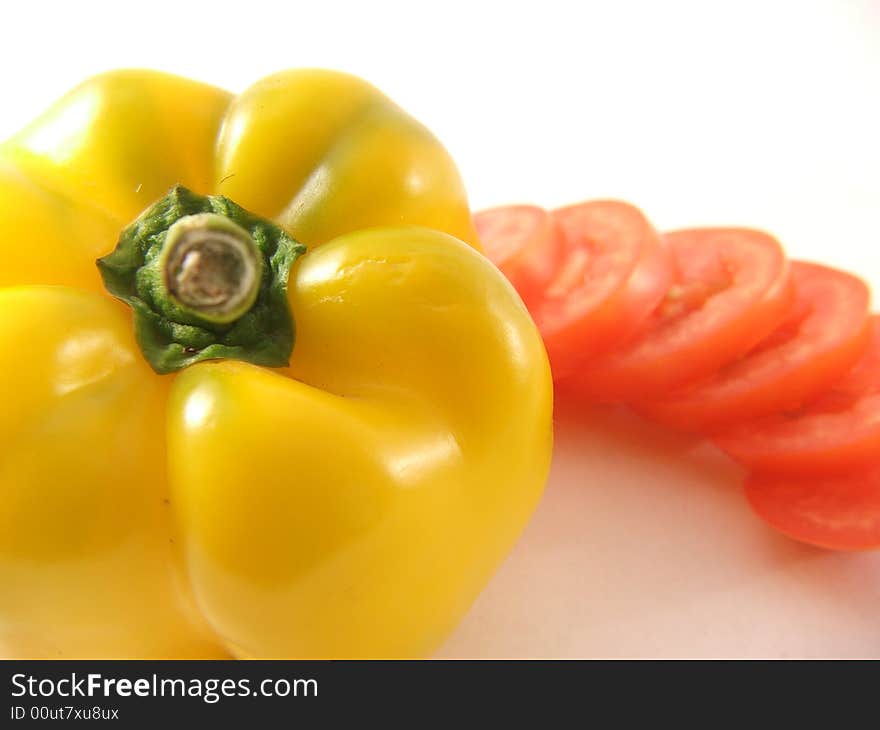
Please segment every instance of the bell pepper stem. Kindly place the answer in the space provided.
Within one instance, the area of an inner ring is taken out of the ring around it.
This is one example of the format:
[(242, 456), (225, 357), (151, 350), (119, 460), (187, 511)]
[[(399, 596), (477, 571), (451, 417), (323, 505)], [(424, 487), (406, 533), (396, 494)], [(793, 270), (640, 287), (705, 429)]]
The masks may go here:
[(272, 367), (287, 365), (294, 343), (294, 324), (286, 296), (290, 266), (306, 250), (277, 225), (248, 212), (224, 196), (200, 196), (178, 185), (123, 230), (115, 250), (96, 262), (108, 291), (133, 307), (136, 337), (144, 356), (157, 373), (173, 373), (191, 364), (210, 359), (231, 358)]
[(247, 231), (224, 216), (210, 213), (201, 213), (180, 218), (170, 227), (162, 250), (160, 266), (166, 291), (181, 307), (191, 313), (217, 323), (229, 323), (239, 318), (253, 306), (259, 291), (263, 262), (254, 240)]

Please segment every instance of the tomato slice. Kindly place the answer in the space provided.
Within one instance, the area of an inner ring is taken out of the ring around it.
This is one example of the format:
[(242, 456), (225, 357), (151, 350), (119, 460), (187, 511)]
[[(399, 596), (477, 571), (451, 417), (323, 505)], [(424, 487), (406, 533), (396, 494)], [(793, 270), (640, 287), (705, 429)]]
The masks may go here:
[(880, 547), (880, 466), (875, 465), (865, 470), (820, 478), (803, 478), (761, 474), (753, 474), (746, 481), (745, 489), (750, 505), (757, 515), (785, 535), (799, 541), (834, 550), (862, 550)]
[(590, 362), (559, 386), (583, 398), (596, 401), (617, 402), (659, 397), (682, 385), (707, 376), (748, 351), (777, 327), (790, 309), (793, 296), (787, 260), (779, 243), (767, 234), (750, 229), (708, 228), (679, 231), (665, 235), (677, 272), (676, 281), (655, 313), (646, 332), (619, 349)]
[(791, 276), (795, 291), (795, 303), (783, 324), (748, 354), (724, 367), (704, 381), (656, 401), (637, 404), (636, 410), (650, 419), (681, 430), (707, 432), (729, 424), (794, 409), (816, 397), (855, 364), (867, 347), (869, 331), (869, 289), (863, 281), (847, 273), (815, 264), (791, 262)]
[(647, 320), (668, 289), (672, 278), (672, 268), (667, 251), (660, 237), (640, 210), (629, 204), (617, 201), (590, 201), (555, 210), (552, 215), (562, 234), (562, 260), (553, 279), (547, 283), (542, 296), (529, 308), (543, 337), (555, 378), (562, 377), (587, 359), (616, 345), (635, 335)]
[(797, 412), (776, 415), (737, 425), (715, 436), (714, 443), (736, 460), (752, 468), (767, 472), (810, 475), (838, 472), (874, 462), (880, 455), (880, 316), (875, 315), (871, 321), (871, 339), (868, 349), (854, 367), (819, 397)]
[(558, 268), (562, 252), (561, 238), (555, 222), (548, 211), (534, 205), (510, 205), (484, 210), (474, 215), (474, 222), (485, 254), (509, 279), (527, 305), (539, 296)]

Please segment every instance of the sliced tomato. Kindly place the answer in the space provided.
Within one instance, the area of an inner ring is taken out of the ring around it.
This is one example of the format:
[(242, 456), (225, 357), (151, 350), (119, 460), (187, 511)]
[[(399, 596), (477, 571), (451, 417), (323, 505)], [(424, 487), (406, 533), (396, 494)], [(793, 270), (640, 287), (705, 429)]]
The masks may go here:
[(790, 309), (793, 299), (787, 260), (779, 243), (766, 233), (748, 229), (715, 228), (679, 231), (667, 234), (666, 238), (676, 270), (676, 280), (653, 315), (648, 330), (622, 347), (589, 363), (559, 386), (589, 400), (609, 402), (630, 401), (659, 397), (678, 387), (707, 376), (747, 352), (779, 325)]
[(880, 315), (871, 319), (871, 338), (869, 347), (854, 367), (820, 396), (798, 411), (776, 415), (734, 426), (715, 436), (713, 440), (716, 445), (738, 461), (752, 468), (766, 472), (809, 475), (838, 472), (875, 462), (880, 456)]
[(695, 385), (669, 395), (660, 400), (637, 404), (636, 410), (650, 419), (674, 428), (705, 433), (729, 424), (794, 409), (815, 398), (854, 365), (867, 347), (869, 331), (869, 289), (863, 281), (847, 273), (815, 264), (791, 262), (791, 275), (795, 291), (795, 302), (786, 320), (752, 351)]
[(591, 201), (555, 210), (552, 215), (562, 234), (562, 259), (553, 279), (547, 283), (542, 296), (529, 308), (544, 339), (554, 377), (562, 377), (590, 358), (634, 336), (646, 322), (669, 288), (672, 277), (672, 267), (664, 244), (646, 217), (634, 206), (619, 201)]
[(527, 305), (539, 297), (559, 266), (562, 250), (562, 244), (557, 226), (549, 212), (539, 207), (531, 205), (511, 205), (484, 210), (474, 215), (474, 222), (485, 254), (509, 279)]
[(821, 547), (836, 550), (862, 550), (880, 547), (880, 464), (868, 469), (820, 478), (801, 478), (756, 473), (747, 479), (745, 487), (746, 495), (753, 510), (771, 526), (793, 539)]

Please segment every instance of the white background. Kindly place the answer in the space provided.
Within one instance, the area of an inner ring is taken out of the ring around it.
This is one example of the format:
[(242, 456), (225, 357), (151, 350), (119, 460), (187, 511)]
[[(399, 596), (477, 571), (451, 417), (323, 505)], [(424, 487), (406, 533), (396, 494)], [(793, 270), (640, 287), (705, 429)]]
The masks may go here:
[(591, 197), (623, 197), (639, 205), (660, 228), (710, 223), (746, 224), (772, 230), (794, 254), (839, 264), (880, 282), (880, 4), (877, 0), (592, 2), (554, 0), (426, 3), (389, 1), (229, 2), (30, 2), (5, 9), (0, 57), (3, 86), (0, 138), (8, 136), (69, 87), (98, 70), (128, 66), (160, 68), (239, 91), (261, 76), (291, 66), (327, 66), (367, 77), (435, 131), (452, 152), (464, 174), (474, 207), (520, 200), (554, 205)]
[[(12, 133), (61, 93), (91, 73), (115, 67), (154, 67), (240, 90), (264, 74), (294, 66), (326, 66), (360, 74), (376, 84), (435, 131), (459, 162), (475, 208), (522, 200), (553, 206), (592, 197), (622, 197), (642, 207), (660, 228), (705, 224), (742, 224), (775, 232), (792, 255), (852, 269), (880, 288), (880, 2), (876, 0), (815, 0), (811, 2), (442, 2), (248, 2), (51, 3), (31, 1), (5, 9), (0, 56), (0, 139)], [(833, 556), (795, 546), (765, 530), (743, 506), (730, 465), (701, 458), (701, 447), (631, 425), (616, 430), (616, 415), (574, 419), (559, 434), (560, 446), (546, 500), (520, 546), (444, 651), (447, 656), (880, 655), (880, 555)]]

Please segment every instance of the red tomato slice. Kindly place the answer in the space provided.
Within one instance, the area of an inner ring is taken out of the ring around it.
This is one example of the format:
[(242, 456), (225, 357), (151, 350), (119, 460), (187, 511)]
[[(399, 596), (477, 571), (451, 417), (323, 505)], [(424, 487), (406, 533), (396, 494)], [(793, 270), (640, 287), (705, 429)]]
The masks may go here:
[(860, 550), (880, 547), (880, 465), (865, 470), (823, 478), (803, 478), (756, 474), (749, 477), (745, 484), (746, 495), (753, 510), (770, 525), (791, 538), (824, 548), (839, 550)]
[(871, 322), (871, 342), (866, 352), (851, 370), (814, 401), (795, 413), (777, 415), (733, 427), (713, 439), (717, 446), (740, 462), (752, 468), (767, 472), (810, 475), (843, 471), (874, 462), (880, 457), (880, 316), (875, 315)]
[(816, 397), (855, 364), (867, 347), (869, 331), (869, 290), (863, 281), (847, 273), (813, 264), (792, 261), (791, 274), (796, 296), (793, 308), (781, 326), (745, 356), (731, 363), (704, 381), (656, 401), (637, 404), (636, 411), (662, 424), (683, 430), (707, 432), (725, 425), (797, 408)]
[(532, 205), (510, 205), (484, 210), (474, 215), (474, 221), (485, 255), (498, 266), (515, 287), (527, 305), (539, 296), (558, 268), (562, 251), (560, 235), (554, 220), (546, 210)]
[(638, 332), (667, 291), (672, 277), (671, 265), (664, 243), (640, 210), (626, 203), (615, 201), (592, 201), (555, 210), (552, 214), (562, 234), (563, 248), (562, 261), (554, 277), (544, 289), (543, 296), (529, 308), (544, 339), (554, 377), (562, 377), (587, 359), (624, 341)]
[(779, 243), (768, 234), (748, 229), (693, 229), (666, 234), (677, 272), (676, 282), (655, 314), (647, 331), (621, 348), (589, 363), (561, 385), (580, 397), (604, 402), (629, 401), (662, 396), (674, 388), (707, 376), (748, 351), (778, 326), (790, 308), (793, 296), (787, 260)]

